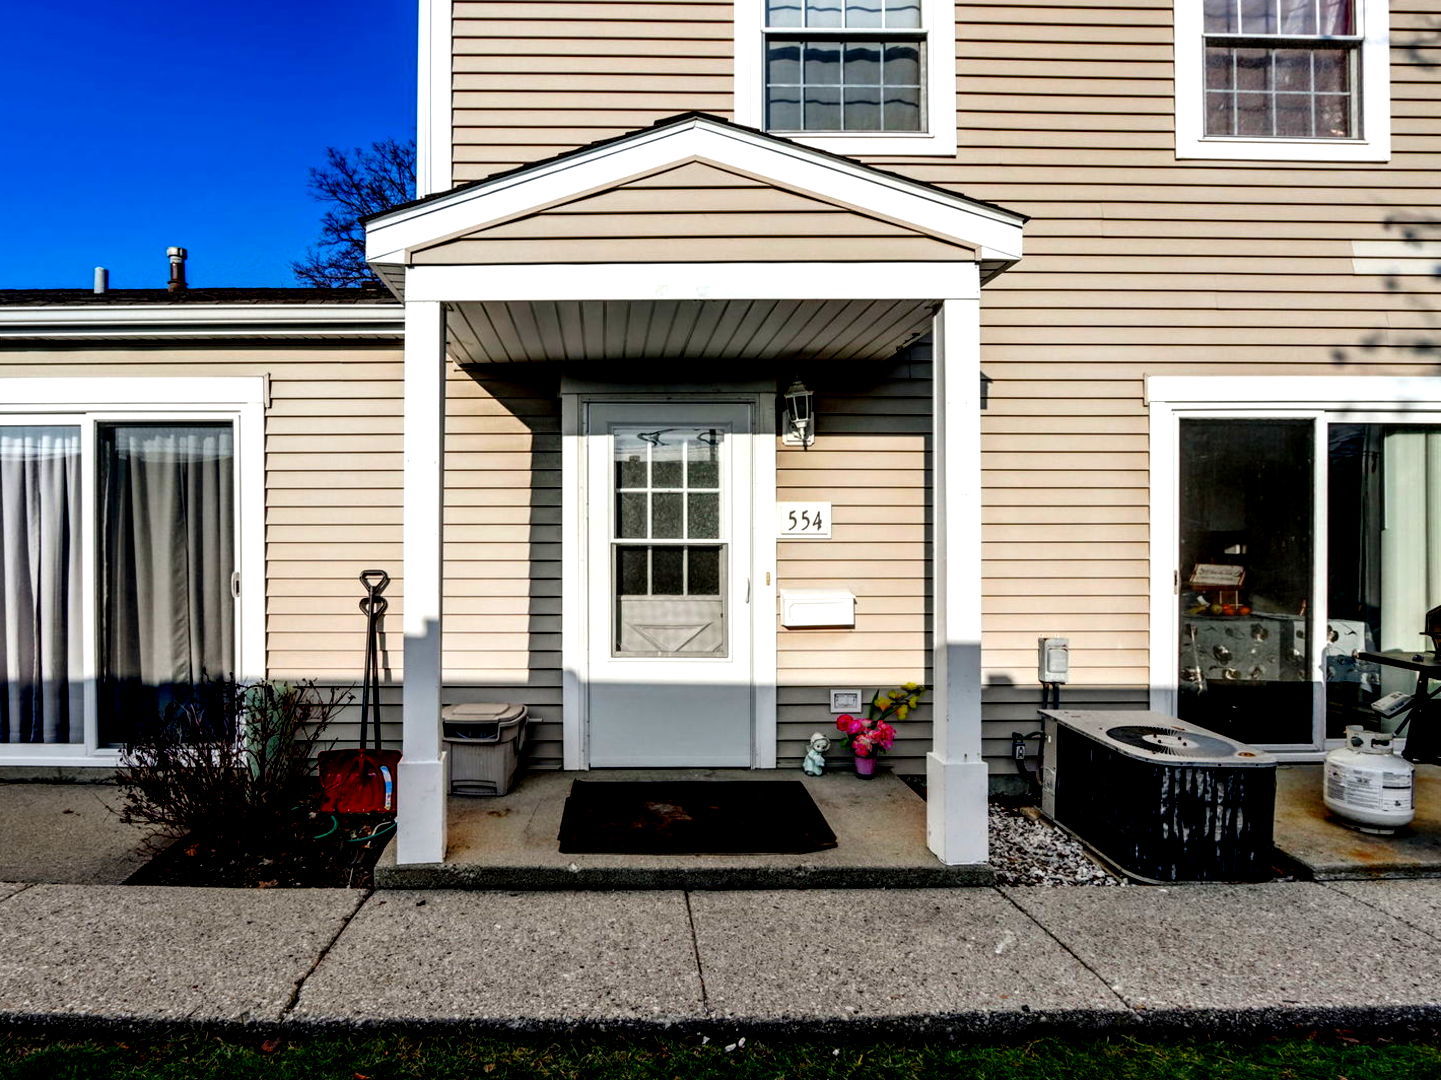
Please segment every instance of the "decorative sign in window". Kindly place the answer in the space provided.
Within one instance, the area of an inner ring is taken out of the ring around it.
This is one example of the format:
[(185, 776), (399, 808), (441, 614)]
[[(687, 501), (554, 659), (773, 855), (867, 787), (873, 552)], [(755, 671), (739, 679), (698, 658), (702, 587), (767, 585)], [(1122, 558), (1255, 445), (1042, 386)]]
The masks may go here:
[(782, 502), (777, 504), (778, 518), (778, 537), (782, 539), (831, 539), (831, 504), (827, 502)]

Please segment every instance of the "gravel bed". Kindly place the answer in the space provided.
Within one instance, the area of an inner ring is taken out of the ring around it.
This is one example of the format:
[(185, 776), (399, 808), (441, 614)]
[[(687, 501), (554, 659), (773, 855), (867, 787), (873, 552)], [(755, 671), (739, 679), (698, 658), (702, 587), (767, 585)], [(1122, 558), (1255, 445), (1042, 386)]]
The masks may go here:
[(996, 884), (1016, 886), (1127, 886), (1129, 882), (1110, 873), (1089, 857), (1080, 843), (1058, 828), (1043, 820), (1035, 820), (1015, 809), (993, 803), (989, 809), (990, 863), (996, 873)]

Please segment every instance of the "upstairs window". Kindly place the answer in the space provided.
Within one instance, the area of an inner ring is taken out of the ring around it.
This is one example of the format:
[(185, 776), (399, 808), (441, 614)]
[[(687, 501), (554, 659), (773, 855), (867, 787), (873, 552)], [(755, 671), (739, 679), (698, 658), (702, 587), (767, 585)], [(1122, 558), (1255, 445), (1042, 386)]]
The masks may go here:
[(942, 0), (737, 0), (735, 117), (738, 122), (834, 152), (855, 155), (953, 155), (956, 149), (956, 74), (954, 5)]
[(1359, 131), (1356, 89), (1362, 39), (1355, 25), (1353, 0), (1206, 0), (1204, 8), (1205, 36), (1205, 135), (1236, 136), (1352, 139)]
[(765, 127), (771, 132), (924, 131), (924, 82), (925, 41), (919, 0), (768, 0), (765, 34)]
[(1389, 102), (1388, 19), (1385, 0), (1176, 0), (1176, 106), (1177, 156), (1182, 157), (1287, 160), (1387, 160), (1389, 156)]

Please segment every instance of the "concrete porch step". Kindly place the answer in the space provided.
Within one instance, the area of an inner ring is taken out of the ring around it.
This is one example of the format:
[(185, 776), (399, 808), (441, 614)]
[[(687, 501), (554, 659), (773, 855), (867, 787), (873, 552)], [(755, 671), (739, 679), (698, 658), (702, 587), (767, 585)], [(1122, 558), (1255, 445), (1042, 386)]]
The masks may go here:
[[(561, 890), (859, 888), (928, 888), (991, 884), (995, 878), (989, 866), (944, 866), (925, 845), (925, 802), (890, 773), (866, 781), (840, 769), (815, 779), (795, 770), (690, 770), (597, 770), (584, 773), (546, 772), (528, 774), (505, 798), (452, 798), (448, 805), (448, 851), (445, 863), (396, 865), (393, 847), (387, 849), (375, 871), (377, 888), (394, 889)], [(573, 780), (802, 780), (838, 839), (836, 848), (802, 855), (672, 855), (566, 854), (559, 852), (557, 838), (566, 796)]]

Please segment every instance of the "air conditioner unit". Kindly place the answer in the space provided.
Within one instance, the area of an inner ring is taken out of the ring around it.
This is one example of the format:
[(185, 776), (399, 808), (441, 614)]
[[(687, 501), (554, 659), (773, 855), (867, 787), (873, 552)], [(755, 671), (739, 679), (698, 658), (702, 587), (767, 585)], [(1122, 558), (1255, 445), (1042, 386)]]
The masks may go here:
[(1042, 812), (1081, 839), (1127, 875), (1148, 882), (1258, 880), (1269, 876), (1273, 834), (1276, 759), (1269, 754), (1183, 721), (1152, 712), (1043, 710)]

